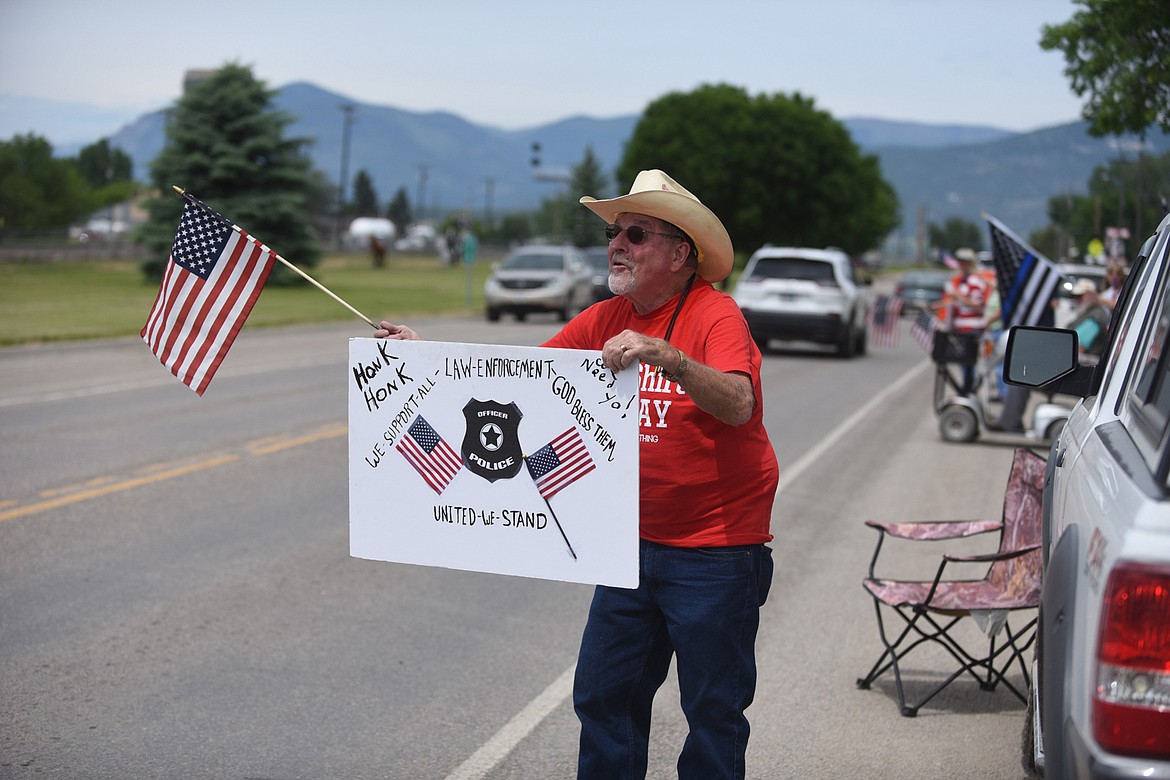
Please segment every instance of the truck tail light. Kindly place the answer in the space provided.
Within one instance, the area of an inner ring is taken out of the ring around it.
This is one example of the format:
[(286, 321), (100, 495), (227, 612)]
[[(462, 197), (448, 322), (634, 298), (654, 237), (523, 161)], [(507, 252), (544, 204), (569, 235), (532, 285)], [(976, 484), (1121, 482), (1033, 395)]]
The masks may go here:
[(1116, 754), (1163, 759), (1170, 759), (1170, 568), (1138, 563), (1122, 563), (1110, 574), (1105, 590), (1097, 651), (1097, 686), (1092, 715), (1094, 739), (1105, 749)]

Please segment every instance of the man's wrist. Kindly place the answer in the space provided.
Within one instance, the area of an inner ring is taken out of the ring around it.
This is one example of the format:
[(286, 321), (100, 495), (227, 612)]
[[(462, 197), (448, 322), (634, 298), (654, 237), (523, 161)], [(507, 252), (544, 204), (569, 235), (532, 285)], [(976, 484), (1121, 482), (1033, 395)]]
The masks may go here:
[(688, 362), (684, 353), (679, 348), (675, 347), (679, 360), (678, 366), (674, 373), (665, 377), (670, 381), (677, 383), (683, 378), (688, 366)]

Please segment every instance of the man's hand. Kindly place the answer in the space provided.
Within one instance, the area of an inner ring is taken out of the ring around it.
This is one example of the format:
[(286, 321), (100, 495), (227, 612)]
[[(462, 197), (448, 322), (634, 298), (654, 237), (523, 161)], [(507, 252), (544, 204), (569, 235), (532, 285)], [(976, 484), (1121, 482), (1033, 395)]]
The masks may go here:
[(605, 365), (615, 373), (639, 361), (654, 366), (660, 366), (672, 356), (676, 354), (674, 349), (665, 340), (652, 338), (628, 329), (606, 341), (602, 350), (602, 358)]
[(421, 340), (419, 334), (412, 329), (404, 325), (398, 325), (382, 320), (378, 329), (374, 333), (374, 338), (382, 338), (398, 340)]
[[(697, 406), (726, 424), (737, 426), (749, 421), (755, 410), (756, 401), (750, 376), (737, 372), (721, 372), (688, 356), (684, 375), (677, 380), (678, 384), (691, 398)], [(678, 375), (682, 358), (680, 351), (663, 339), (649, 337), (632, 330), (626, 330), (604, 342), (601, 358), (605, 365), (615, 373), (639, 362), (660, 368), (668, 377)]]

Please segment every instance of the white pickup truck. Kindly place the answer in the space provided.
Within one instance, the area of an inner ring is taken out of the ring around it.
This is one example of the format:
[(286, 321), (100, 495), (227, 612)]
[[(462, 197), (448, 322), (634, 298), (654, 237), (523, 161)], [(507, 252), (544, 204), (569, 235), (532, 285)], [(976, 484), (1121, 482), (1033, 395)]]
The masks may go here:
[(1140, 251), (1111, 321), (1107, 346), (1096, 366), (1080, 365), (1074, 331), (1018, 327), (1010, 333), (1005, 366), (1009, 382), (1082, 396), (1050, 453), (1044, 501), (1044, 581), (1032, 690), (1024, 742), (1024, 767), (1048, 778), (1170, 778), (1170, 219), (1169, 215)]

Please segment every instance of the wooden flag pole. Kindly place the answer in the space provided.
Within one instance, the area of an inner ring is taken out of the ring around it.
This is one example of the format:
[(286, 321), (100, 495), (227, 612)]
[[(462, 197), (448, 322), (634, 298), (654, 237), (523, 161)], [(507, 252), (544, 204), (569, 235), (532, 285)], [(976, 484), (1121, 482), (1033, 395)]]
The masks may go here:
[[(379, 326), (347, 302), (278, 254), (273, 252), (275, 259), (280, 262), (350, 311), (358, 317), (366, 322), (377, 331)], [(202, 202), (190, 195), (183, 189), (176, 185), (172, 185), (173, 190), (178, 194), (203, 209), (209, 210)], [(240, 230), (238, 226), (232, 224), (233, 229)]]

